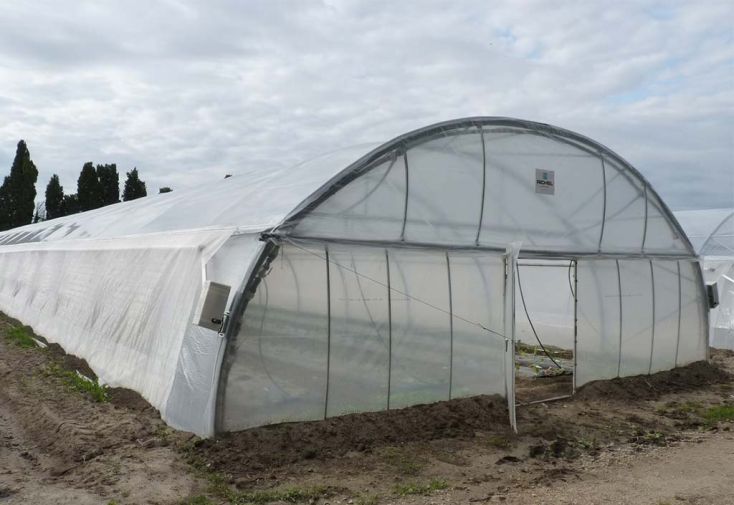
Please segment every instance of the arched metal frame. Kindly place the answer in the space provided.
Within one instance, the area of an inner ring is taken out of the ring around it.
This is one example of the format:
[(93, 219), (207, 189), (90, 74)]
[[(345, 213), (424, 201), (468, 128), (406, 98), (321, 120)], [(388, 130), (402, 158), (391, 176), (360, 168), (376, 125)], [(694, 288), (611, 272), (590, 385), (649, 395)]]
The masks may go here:
[[(579, 260), (588, 257), (612, 258), (617, 260), (627, 258), (655, 258), (696, 260), (696, 252), (674, 215), (640, 172), (612, 150), (580, 134), (546, 124), (501, 117), (473, 117), (443, 122), (404, 134), (376, 148), (345, 168), (308, 197), (289, 214), (281, 224), (262, 234), (261, 239), (267, 243), (256, 266), (243, 284), (231, 310), (235, 321), (228, 330), (218, 381), (215, 420), (216, 432), (222, 431), (225, 390), (232, 361), (236, 337), (248, 304), (270, 262), (278, 255), (278, 245), (293, 239), (323, 243), (326, 251), (330, 242), (345, 244), (378, 246), (395, 248), (400, 247), (422, 248), (447, 251), (447, 272), (450, 287), (450, 267), (448, 252), (454, 250), (483, 250), (500, 253), (504, 248), (482, 246), (479, 241), (484, 211), (484, 186), (482, 190), (482, 206), (474, 246), (405, 242), (405, 226), (408, 204), (408, 190), (407, 180), (402, 230), (400, 241), (382, 241), (296, 236), (293, 232), (296, 225), (315, 208), (350, 182), (384, 162), (406, 153), (409, 148), (429, 140), (462, 133), (466, 128), (477, 128), (483, 140), (483, 127), (505, 127), (514, 133), (532, 133), (566, 143), (600, 158), (604, 186), (603, 209), (598, 252), (559, 251), (522, 251), (520, 258), (566, 258), (577, 264)], [(641, 184), (645, 202), (645, 220), (640, 253), (605, 253), (601, 251), (606, 213), (607, 172), (604, 160), (611, 160), (628, 172), (621, 174), (637, 180)], [(656, 198), (667, 221), (683, 242), (687, 253), (645, 253), (644, 248), (647, 231), (648, 200), (650, 195)], [(486, 185), (486, 158), (483, 142), (483, 186)], [(703, 278), (700, 269), (696, 269), (700, 291), (704, 293)], [(407, 179), (408, 167), (406, 158), (405, 163)], [(655, 296), (653, 283), (653, 301)], [(708, 312), (704, 311), (707, 320)]]

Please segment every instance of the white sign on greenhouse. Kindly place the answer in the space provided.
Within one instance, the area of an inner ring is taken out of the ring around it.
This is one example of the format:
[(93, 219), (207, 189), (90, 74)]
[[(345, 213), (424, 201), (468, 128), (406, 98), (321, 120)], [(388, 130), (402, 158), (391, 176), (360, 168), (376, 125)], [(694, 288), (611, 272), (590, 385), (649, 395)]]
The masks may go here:
[(414, 131), (381, 145), (342, 150), (289, 169), (262, 167), (189, 191), (175, 191), (0, 233), (0, 310), (32, 326), (40, 334), (86, 360), (104, 382), (138, 390), (171, 425), (203, 435), (287, 421), (312, 420), (353, 412), (382, 410), (481, 394), (505, 395), (514, 425), (516, 277), (521, 271), (526, 296), (531, 299), (534, 284), (545, 290), (535, 303), (555, 293), (532, 280), (530, 270), (517, 270), (517, 264), (562, 262), (569, 268), (575, 294), (570, 306), (575, 387), (600, 379), (657, 372), (707, 358), (708, 322), (704, 287), (695, 251), (666, 206), (638, 171), (609, 149), (580, 135), (553, 126), (505, 118), (471, 118), (445, 122)]

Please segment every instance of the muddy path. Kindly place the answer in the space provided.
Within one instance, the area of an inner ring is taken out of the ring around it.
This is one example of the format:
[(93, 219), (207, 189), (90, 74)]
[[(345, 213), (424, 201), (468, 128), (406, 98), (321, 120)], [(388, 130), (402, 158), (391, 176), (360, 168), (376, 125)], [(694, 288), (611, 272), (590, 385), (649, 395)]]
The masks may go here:
[[(734, 504), (730, 495), (734, 436), (730, 431), (734, 417), (734, 353), (714, 351), (712, 364), (699, 363), (667, 373), (595, 383), (581, 389), (573, 399), (518, 407), (519, 435), (509, 430), (503, 399), (484, 396), (388, 412), (353, 415), (310, 423), (294, 423), (253, 429), (206, 440), (168, 429), (155, 411), (136, 394), (125, 390), (106, 390), (101, 402), (97, 390), (79, 390), (68, 377), (76, 370), (92, 376), (85, 363), (56, 348), (23, 347), (10, 333), (20, 324), (0, 316), (0, 504), (178, 504), (182, 505), (291, 503), (372, 505), (381, 504), (545, 503)], [(568, 377), (520, 384), (527, 398), (567, 387)]]
[(133, 392), (122, 390), (109, 390), (109, 401), (97, 402), (89, 394), (75, 390), (69, 383), (67, 372), (85, 368), (81, 361), (62, 355), (59, 350), (24, 347), (15, 340), (8, 340), (7, 333), (15, 322), (0, 317), (0, 454), (0, 503), (47, 504), (172, 503), (196, 491), (196, 479), (191, 476), (179, 452), (161, 439), (167, 430), (155, 411)]

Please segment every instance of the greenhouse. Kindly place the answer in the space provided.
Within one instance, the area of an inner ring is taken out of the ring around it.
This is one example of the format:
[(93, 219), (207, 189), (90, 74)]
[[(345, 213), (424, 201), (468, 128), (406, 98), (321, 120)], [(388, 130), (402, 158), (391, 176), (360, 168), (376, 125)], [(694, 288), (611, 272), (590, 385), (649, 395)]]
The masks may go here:
[(674, 213), (702, 260), (703, 276), (707, 284), (715, 284), (718, 290), (719, 306), (710, 309), (710, 346), (717, 348), (734, 350), (734, 209), (710, 209), (706, 210), (679, 211)]
[[(574, 389), (594, 380), (658, 372), (708, 358), (708, 305), (697, 253), (665, 204), (638, 171), (611, 150), (581, 135), (549, 125), (505, 118), (467, 118), (435, 124), (382, 143), (338, 150), (291, 168), (253, 167), (236, 176), (194, 189), (158, 195), (19, 228), (0, 234), (0, 310), (32, 326), (37, 333), (87, 361), (103, 382), (139, 391), (170, 425), (205, 436), (273, 423), (314, 420), (356, 412), (377, 411), (482, 394), (499, 394), (507, 399), (510, 422), (515, 428), (516, 343), (533, 339), (568, 351)], [(525, 320), (538, 321), (530, 333)]]

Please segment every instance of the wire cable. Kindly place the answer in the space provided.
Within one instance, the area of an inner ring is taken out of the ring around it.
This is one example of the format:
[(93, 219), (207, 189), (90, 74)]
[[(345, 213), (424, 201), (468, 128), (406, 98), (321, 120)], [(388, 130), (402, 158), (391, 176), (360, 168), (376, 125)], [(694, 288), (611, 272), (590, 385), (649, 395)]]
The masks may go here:
[(523, 307), (527, 318), (533, 333), (538, 343), (542, 350), (546, 355), (559, 369), (564, 369), (550, 354), (546, 349), (543, 344), (539, 338), (528, 311), (524, 297), (521, 280), (520, 274), (520, 270), (519, 265), (516, 264), (516, 268), (519, 291)]
[(506, 337), (502, 334), (488, 328), (481, 323), (464, 318), (434, 305), (388, 285), (380, 281), (360, 273), (354, 269), (348, 267), (335, 262), (332, 258), (327, 259), (326, 257), (299, 245), (290, 239), (284, 238), (282, 240), (307, 253), (329, 262), (340, 268), (351, 272), (358, 276), (366, 279), (414, 301), (467, 323), (476, 326), (505, 341)]

